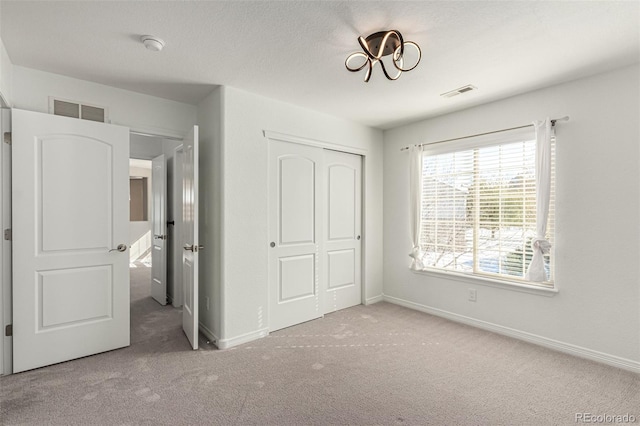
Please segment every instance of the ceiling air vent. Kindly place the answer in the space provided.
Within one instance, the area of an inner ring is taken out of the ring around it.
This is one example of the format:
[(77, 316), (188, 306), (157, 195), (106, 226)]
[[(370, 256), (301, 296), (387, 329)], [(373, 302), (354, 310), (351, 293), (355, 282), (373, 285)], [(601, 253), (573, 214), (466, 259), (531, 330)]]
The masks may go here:
[(79, 102), (66, 100), (50, 97), (50, 113), (57, 115), (68, 117), (100, 122), (108, 122), (107, 108), (94, 105), (83, 104)]
[(440, 96), (447, 98), (453, 97), (463, 93), (475, 90), (478, 88), (472, 85), (467, 85), (462, 87), (461, 87), (445, 93), (441, 94)]

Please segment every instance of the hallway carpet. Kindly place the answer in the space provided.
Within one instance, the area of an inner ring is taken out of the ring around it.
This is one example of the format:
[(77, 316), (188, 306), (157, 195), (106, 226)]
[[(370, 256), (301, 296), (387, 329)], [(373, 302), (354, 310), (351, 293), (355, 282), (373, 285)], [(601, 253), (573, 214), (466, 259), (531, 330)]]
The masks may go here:
[(574, 357), (386, 303), (351, 308), (327, 315), (322, 319), (275, 332), (265, 338), (227, 350), (216, 350), (201, 338), (202, 350), (192, 351), (181, 329), (181, 310), (157, 304), (149, 296), (149, 269), (140, 264), (132, 270), (132, 322), (130, 347), (6, 377), (0, 378), (0, 424), (57, 425), (248, 425), (252, 424), (295, 425), (347, 424), (352, 425), (576, 425), (576, 415), (632, 415), (640, 423), (640, 375)]

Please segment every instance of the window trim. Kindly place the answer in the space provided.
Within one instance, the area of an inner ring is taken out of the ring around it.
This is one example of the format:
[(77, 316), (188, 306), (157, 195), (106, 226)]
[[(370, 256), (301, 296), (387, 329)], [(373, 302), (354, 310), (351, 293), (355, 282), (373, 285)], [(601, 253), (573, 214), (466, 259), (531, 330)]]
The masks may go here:
[(553, 286), (525, 284), (519, 281), (497, 279), (480, 275), (427, 267), (421, 270), (416, 270), (410, 269), (413, 274), (430, 276), (435, 278), (451, 280), (471, 285), (481, 285), (490, 287), (543, 296), (552, 297), (560, 292), (555, 282)]

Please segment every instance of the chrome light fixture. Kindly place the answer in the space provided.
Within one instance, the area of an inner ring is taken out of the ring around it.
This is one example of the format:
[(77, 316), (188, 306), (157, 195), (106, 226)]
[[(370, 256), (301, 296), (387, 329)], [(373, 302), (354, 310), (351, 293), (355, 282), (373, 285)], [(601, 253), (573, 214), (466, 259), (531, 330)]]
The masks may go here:
[[(367, 68), (364, 80), (367, 83), (370, 79), (372, 70), (375, 65), (379, 63), (385, 76), (390, 80), (397, 80), (403, 72), (407, 72), (413, 70), (419, 64), (421, 57), (421, 51), (418, 45), (411, 41), (404, 41), (400, 32), (396, 30), (388, 30), (374, 33), (365, 38), (359, 36), (358, 41), (364, 52), (355, 52), (348, 56), (345, 62), (346, 69), (354, 73)], [(405, 47), (414, 48), (417, 52), (417, 59), (413, 66), (405, 67)], [(390, 75), (382, 59), (384, 57), (392, 54), (391, 61), (397, 73), (394, 75)], [(356, 61), (358, 58), (363, 60), (362, 64)]]

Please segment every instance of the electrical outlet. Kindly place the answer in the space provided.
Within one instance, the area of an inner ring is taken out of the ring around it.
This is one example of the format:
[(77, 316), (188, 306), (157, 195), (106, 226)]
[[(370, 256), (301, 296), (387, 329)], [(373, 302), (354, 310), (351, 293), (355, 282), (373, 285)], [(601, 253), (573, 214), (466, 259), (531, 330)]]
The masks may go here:
[(477, 290), (475, 289), (469, 289), (468, 292), (468, 300), (474, 302), (478, 301), (477, 300)]
[(209, 311), (210, 305), (210, 299), (209, 297), (205, 297), (206, 309), (208, 311)]

